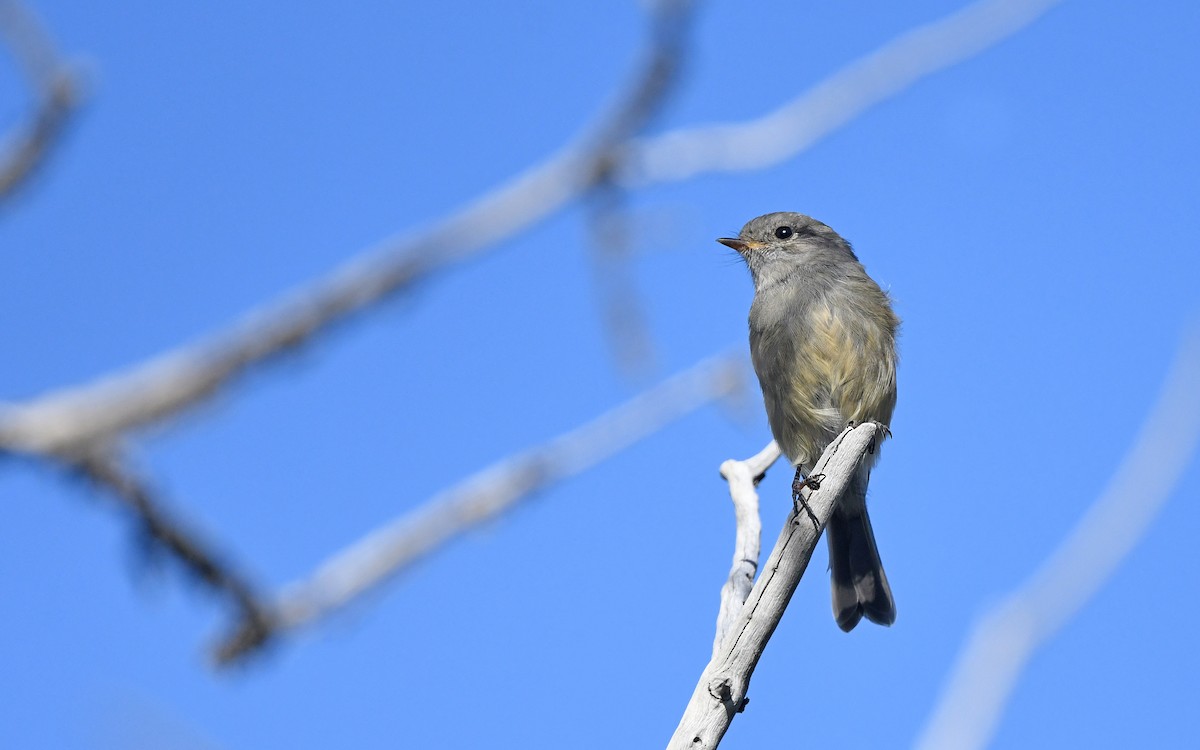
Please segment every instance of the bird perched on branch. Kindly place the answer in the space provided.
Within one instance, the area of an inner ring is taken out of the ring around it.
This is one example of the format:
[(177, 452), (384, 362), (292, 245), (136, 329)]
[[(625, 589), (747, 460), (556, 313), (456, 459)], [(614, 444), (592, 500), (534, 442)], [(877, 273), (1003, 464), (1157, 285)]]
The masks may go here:
[[(869, 277), (848, 243), (827, 225), (800, 213), (781, 212), (757, 217), (746, 224), (737, 237), (717, 240), (740, 254), (748, 265), (756, 290), (749, 317), (751, 357), (761, 385), (771, 430), (780, 448), (797, 469), (797, 481), (809, 474), (827, 446), (851, 422), (875, 421), (888, 425), (896, 400), (896, 335), (899, 322), (884, 291)], [(838, 625), (848, 633), (863, 617), (886, 626), (895, 622), (895, 604), (880, 559), (866, 505), (868, 479), (879, 454), (877, 449), (862, 462), (827, 525), (833, 609)]]

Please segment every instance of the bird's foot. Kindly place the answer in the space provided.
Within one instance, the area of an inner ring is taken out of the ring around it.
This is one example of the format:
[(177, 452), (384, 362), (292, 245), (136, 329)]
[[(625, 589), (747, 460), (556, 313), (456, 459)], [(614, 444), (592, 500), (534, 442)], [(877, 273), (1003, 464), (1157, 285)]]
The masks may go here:
[(792, 487), (793, 493), (793, 515), (798, 517), (802, 508), (816, 529), (820, 529), (820, 523), (804, 497), (802, 491), (805, 487), (811, 491), (819, 490), (825, 474), (815, 474), (808, 477), (804, 477), (801, 470), (797, 469)]
[[(882, 432), (882, 438), (889, 438), (893, 436), (889, 426), (877, 421), (871, 420), (878, 428), (876, 435), (874, 435), (868, 445), (867, 450), (868, 454), (874, 455), (880, 440), (879, 432)], [(854, 428), (858, 423), (851, 419), (848, 423), (849, 428)]]

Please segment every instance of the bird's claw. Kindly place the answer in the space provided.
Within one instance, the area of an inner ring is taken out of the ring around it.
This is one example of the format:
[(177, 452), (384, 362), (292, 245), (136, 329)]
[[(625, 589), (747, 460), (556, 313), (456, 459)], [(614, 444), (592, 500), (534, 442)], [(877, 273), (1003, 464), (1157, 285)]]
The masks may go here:
[(815, 529), (820, 529), (819, 521), (803, 496), (802, 490), (806, 488), (812, 491), (820, 489), (821, 483), (825, 478), (825, 474), (817, 474), (803, 478), (801, 470), (797, 469), (793, 484), (793, 515), (798, 517), (802, 508), (813, 524)]

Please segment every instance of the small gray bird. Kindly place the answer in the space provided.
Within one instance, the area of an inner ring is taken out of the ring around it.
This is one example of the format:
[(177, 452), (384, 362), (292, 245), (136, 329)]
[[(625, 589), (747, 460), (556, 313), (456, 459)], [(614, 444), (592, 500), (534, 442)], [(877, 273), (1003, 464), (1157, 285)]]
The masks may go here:
[[(896, 336), (899, 323), (886, 294), (867, 274), (848, 243), (827, 225), (800, 213), (782, 212), (760, 216), (745, 224), (737, 238), (722, 238), (717, 241), (737, 251), (747, 263), (756, 289), (749, 316), (750, 348), (774, 439), (800, 475), (808, 476), (827, 445), (851, 422), (876, 421), (888, 425), (896, 400)], [(891, 625), (896, 617), (895, 605), (879, 556), (865, 503), (871, 467), (879, 455), (878, 449), (864, 460), (827, 525), (833, 609), (838, 625), (848, 633), (864, 615), (876, 624)]]

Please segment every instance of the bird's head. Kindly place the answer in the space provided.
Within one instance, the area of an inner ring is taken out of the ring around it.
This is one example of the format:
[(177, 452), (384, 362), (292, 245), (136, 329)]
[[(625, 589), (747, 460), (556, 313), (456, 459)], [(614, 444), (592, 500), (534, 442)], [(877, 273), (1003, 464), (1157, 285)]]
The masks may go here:
[(819, 266), (857, 260), (850, 245), (832, 229), (823, 223), (806, 215), (792, 212), (776, 212), (757, 217), (744, 225), (736, 238), (719, 238), (717, 241), (737, 251), (747, 263), (758, 287), (781, 276), (791, 274), (808, 266)]

